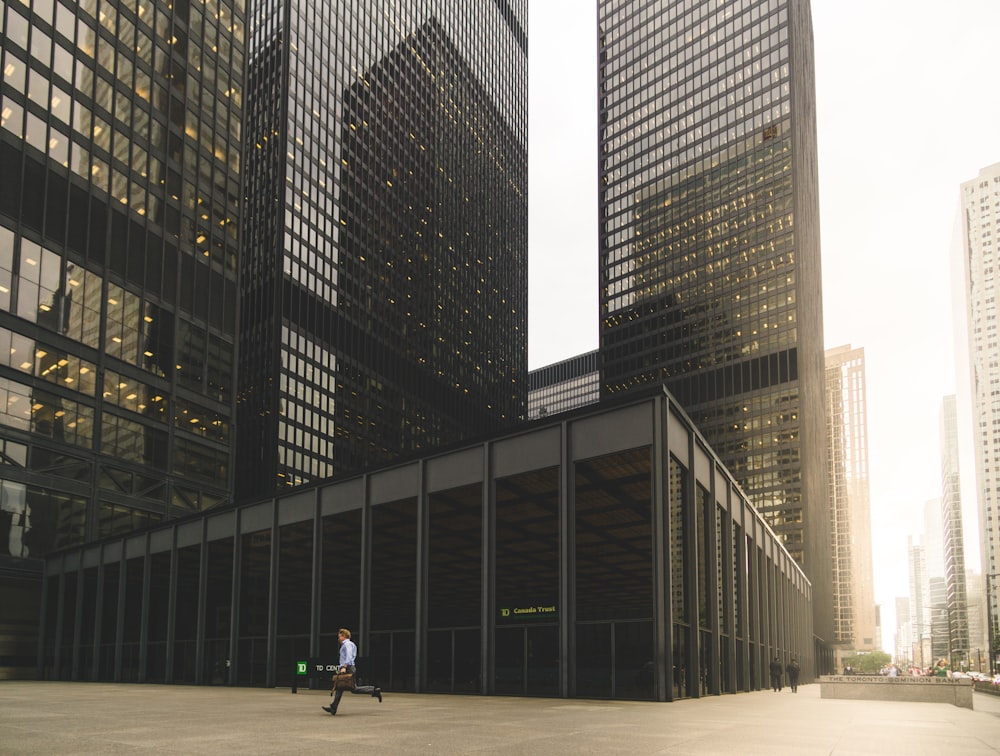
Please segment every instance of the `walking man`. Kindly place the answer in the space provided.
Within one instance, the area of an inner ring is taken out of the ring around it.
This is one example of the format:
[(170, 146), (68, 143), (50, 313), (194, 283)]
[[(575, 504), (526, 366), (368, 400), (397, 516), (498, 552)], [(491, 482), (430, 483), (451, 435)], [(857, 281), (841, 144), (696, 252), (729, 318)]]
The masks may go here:
[(786, 671), (791, 689), (793, 693), (797, 693), (798, 677), (799, 679), (800, 668), (795, 658), (792, 658), (790, 662), (786, 667)]
[(782, 688), (782, 681), (783, 671), (779, 656), (775, 656), (773, 661), (769, 664), (771, 683), (774, 692), (779, 692)]

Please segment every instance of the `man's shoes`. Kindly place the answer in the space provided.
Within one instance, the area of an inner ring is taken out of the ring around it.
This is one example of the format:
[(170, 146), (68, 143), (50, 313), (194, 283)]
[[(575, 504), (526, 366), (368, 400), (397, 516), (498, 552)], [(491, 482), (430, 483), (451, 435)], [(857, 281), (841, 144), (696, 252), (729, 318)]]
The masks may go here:
[(382, 704), (382, 692), (380, 688), (375, 688), (375, 689), (372, 694), (372, 697), (377, 697), (380, 704), (381, 702)]
[(322, 709), (332, 715), (336, 715), (336, 709), (334, 709), (331, 704), (331, 706), (323, 706)]

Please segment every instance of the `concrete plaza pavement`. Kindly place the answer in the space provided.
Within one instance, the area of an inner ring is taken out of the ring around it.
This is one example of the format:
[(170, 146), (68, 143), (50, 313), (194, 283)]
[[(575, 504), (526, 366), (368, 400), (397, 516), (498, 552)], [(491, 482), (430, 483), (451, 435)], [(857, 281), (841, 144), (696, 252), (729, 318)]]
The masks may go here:
[(0, 681), (0, 754), (328, 754), (332, 752), (359, 754), (741, 754), (1000, 754), (1000, 697), (976, 692), (973, 711), (946, 704), (857, 701), (821, 699), (818, 684), (800, 686), (799, 693), (766, 691), (667, 703), (386, 693), (382, 704), (368, 697), (345, 695), (336, 718), (320, 710), (329, 700), (328, 692), (276, 689), (89, 683)]

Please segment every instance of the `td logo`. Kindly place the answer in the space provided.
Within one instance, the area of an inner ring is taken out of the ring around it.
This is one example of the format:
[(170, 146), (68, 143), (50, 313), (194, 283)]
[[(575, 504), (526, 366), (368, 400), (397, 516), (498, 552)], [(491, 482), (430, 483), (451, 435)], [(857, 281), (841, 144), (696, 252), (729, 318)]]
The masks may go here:
[(501, 608), (500, 613), (502, 618), (503, 617), (509, 617), (510, 615), (510, 609), (506, 608)]
[(304, 675), (308, 674), (308, 662), (298, 661), (297, 664), (297, 674)]

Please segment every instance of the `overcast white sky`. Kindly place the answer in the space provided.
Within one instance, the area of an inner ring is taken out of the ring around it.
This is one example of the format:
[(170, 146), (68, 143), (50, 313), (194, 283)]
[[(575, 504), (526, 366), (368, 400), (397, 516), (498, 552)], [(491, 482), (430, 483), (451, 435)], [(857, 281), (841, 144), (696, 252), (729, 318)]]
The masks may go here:
[[(939, 415), (943, 396), (959, 393), (960, 411), (968, 406), (964, 352), (955, 353), (952, 275), (960, 184), (1000, 160), (1000, 58), (1000, 0), (952, 0), (948, 3), (916, 3), (911, 0), (812, 0), (817, 84), (820, 194), (826, 348), (848, 344), (865, 348), (876, 600), (883, 606), (883, 648), (892, 652), (895, 596), (907, 595), (906, 536), (922, 532), (924, 503), (941, 496)], [(596, 14), (595, 0), (529, 0), (529, 237), (530, 241), (529, 364), (532, 369), (596, 348), (598, 339), (597, 242)], [(973, 461), (966, 455), (962, 461), (967, 563), (980, 568)], [(964, 414), (961, 422), (963, 452), (971, 448), (970, 424)]]

